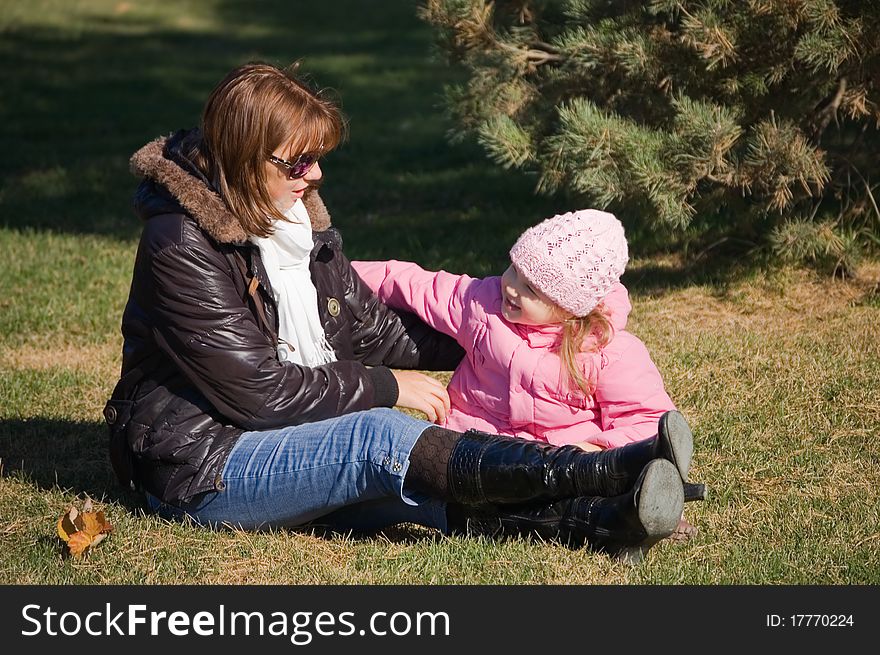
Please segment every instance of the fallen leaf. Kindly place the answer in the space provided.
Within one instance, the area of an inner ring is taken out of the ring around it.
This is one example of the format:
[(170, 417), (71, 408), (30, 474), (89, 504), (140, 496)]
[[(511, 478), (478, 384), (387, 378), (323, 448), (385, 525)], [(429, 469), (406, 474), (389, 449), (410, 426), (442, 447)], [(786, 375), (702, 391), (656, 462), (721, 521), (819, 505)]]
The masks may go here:
[(78, 510), (72, 505), (59, 519), (57, 527), (57, 531), (60, 538), (65, 541), (68, 541), (71, 535), (83, 529), (84, 522)]
[(69, 540), (67, 542), (71, 555), (80, 556), (87, 550), (92, 543), (92, 538), (82, 531), (81, 531), (70, 536)]
[(83, 511), (79, 511), (75, 506), (71, 506), (58, 520), (56, 530), (59, 538), (67, 544), (70, 554), (76, 556), (85, 555), (93, 547), (105, 539), (108, 534), (113, 530), (112, 524), (107, 520), (103, 511), (93, 512), (93, 501), (88, 497), (83, 506)]
[(65, 520), (67, 515), (65, 514), (59, 518), (57, 522), (56, 529), (59, 538), (66, 542), (69, 540), (70, 534), (67, 530), (65, 526)]
[(83, 531), (92, 538), (93, 538), (102, 532), (102, 526), (95, 514), (90, 512), (87, 512), (82, 515), (84, 524)]

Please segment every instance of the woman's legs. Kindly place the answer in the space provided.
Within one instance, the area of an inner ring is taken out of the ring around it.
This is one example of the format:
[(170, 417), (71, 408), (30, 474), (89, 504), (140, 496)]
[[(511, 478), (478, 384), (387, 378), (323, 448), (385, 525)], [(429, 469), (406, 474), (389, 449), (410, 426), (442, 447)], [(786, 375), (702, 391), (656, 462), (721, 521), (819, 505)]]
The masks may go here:
[(409, 467), (410, 451), (422, 432), (431, 424), (389, 409), (374, 409), (314, 423), (242, 434), (229, 456), (222, 475), (225, 487), (222, 492), (211, 492), (179, 506), (149, 502), (163, 516), (179, 518), (186, 514), (202, 524), (227, 524), (247, 529), (299, 526), (354, 505), (363, 505), (332, 518), (336, 529), (346, 529), (345, 520), (351, 521), (350, 530), (365, 526), (374, 529), (403, 520), (411, 521), (446, 530), (443, 503), (429, 502), (428, 496), (403, 490), (403, 482)]
[[(671, 532), (680, 515), (683, 492), (679, 470), (666, 459), (655, 459), (628, 485), (630, 492), (610, 499), (599, 493), (586, 494), (577, 489), (577, 465), (586, 453), (574, 453), (570, 448), (542, 447), (539, 462), (507, 457), (523, 440), (483, 435), (475, 440), (500, 445), (506, 454), (499, 460), (484, 448), (461, 448), (476, 437), (448, 431), (392, 410), (376, 409), (319, 422), (274, 430), (244, 433), (232, 450), (222, 473), (225, 490), (206, 494), (178, 507), (150, 502), (163, 516), (176, 517), (187, 515), (202, 524), (227, 524), (247, 529), (300, 526), (311, 523), (339, 530), (370, 531), (406, 520), (447, 531), (446, 499), (472, 506), (490, 502), (496, 506), (464, 512), (467, 524), (484, 523), (488, 515), (503, 522), (505, 531), (530, 532), (571, 543), (588, 544), (616, 553), (632, 547), (647, 549), (660, 536)], [(613, 471), (589, 469), (599, 483)], [(525, 509), (505, 504), (523, 502), (534, 499)], [(418, 461), (411, 469), (411, 456)]]
[[(675, 411), (668, 411), (659, 420), (657, 436), (646, 440), (599, 452), (586, 452), (575, 446), (554, 446), (544, 443), (488, 434), (470, 430), (457, 438), (449, 460), (448, 486), (453, 500), (464, 504), (507, 503), (525, 502), (534, 499), (550, 500), (579, 496), (614, 497), (630, 490), (647, 464), (658, 458), (669, 460), (678, 471), (681, 482), (686, 484), (693, 450), (693, 438), (689, 427), (681, 414)], [(688, 485), (693, 490), (698, 485)]]

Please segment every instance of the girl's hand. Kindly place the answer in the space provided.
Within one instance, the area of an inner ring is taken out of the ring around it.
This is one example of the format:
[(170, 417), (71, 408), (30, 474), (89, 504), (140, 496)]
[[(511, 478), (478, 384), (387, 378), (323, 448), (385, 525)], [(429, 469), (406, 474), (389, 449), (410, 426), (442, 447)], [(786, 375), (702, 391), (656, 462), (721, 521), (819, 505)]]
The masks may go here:
[(450, 398), (444, 385), (434, 378), (415, 371), (396, 371), (392, 372), (397, 381), (399, 390), (398, 406), (417, 410), (425, 413), (429, 421), (437, 424), (444, 422), (450, 410)]
[(601, 447), (586, 441), (582, 441), (584, 442), (579, 442), (572, 444), (584, 450), (589, 452), (602, 451), (603, 449)]

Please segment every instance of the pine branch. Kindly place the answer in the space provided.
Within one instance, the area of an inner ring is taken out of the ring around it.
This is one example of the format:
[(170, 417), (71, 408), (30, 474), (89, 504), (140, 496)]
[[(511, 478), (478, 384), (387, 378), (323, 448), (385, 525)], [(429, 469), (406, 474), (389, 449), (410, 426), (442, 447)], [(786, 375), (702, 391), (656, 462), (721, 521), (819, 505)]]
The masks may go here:
[(700, 211), (700, 229), (767, 238), (771, 229), (798, 216), (811, 225), (817, 243), (834, 243), (827, 230), (815, 230), (818, 207), (841, 207), (836, 230), (840, 255), (854, 262), (852, 235), (874, 230), (862, 239), (876, 238), (875, 217), (879, 216), (874, 188), (852, 172), (872, 170), (880, 144), (880, 14), (878, 3), (849, 0), (647, 0), (426, 0), (425, 16), (437, 29), (441, 47), (464, 66), (468, 80), (446, 96), (457, 134), (475, 138), (501, 167), (534, 167), (543, 193), (568, 192), (598, 206), (610, 205), (634, 221), (682, 231)]
[(505, 168), (521, 167), (533, 158), (533, 143), (527, 132), (518, 125), (508, 116), (496, 116), (485, 123), (479, 128), (479, 142), (487, 149), (494, 160)]
[(735, 37), (721, 23), (716, 15), (711, 13), (707, 10), (692, 14), (688, 12), (684, 5), (680, 4), (679, 9), (685, 18), (682, 22), (683, 32), (682, 41), (696, 50), (707, 62), (707, 67), (710, 71), (717, 66), (723, 68), (736, 62), (737, 56), (735, 45)]

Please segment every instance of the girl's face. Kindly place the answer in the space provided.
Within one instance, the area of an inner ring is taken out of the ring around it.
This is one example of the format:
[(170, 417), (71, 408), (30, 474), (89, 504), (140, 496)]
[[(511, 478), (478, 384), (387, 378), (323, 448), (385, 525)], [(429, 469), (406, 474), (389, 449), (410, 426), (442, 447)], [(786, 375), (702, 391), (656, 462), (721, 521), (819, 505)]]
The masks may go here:
[(501, 310), (502, 315), (508, 322), (526, 325), (551, 325), (560, 323), (571, 316), (538, 290), (532, 287), (530, 283), (512, 263), (503, 274), (501, 280), (502, 305)]
[[(322, 173), (319, 162), (317, 160), (303, 177), (292, 180), (288, 179), (288, 166), (270, 161), (265, 162), (266, 169), (267, 191), (278, 209), (283, 213), (292, 207), (296, 200), (300, 199), (311, 183), (321, 179)], [(299, 153), (291, 152), (288, 146), (281, 146), (274, 152), (272, 156), (291, 162), (295, 161)]]

